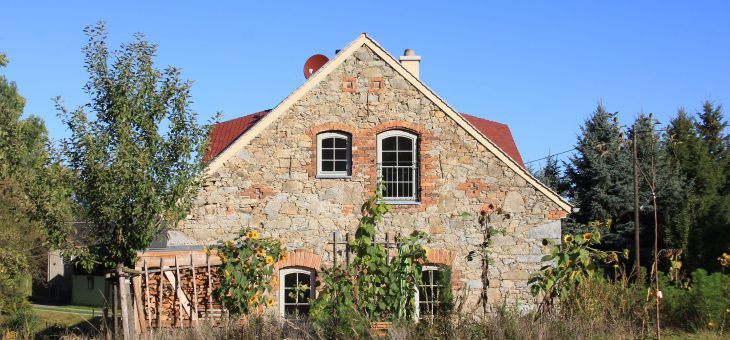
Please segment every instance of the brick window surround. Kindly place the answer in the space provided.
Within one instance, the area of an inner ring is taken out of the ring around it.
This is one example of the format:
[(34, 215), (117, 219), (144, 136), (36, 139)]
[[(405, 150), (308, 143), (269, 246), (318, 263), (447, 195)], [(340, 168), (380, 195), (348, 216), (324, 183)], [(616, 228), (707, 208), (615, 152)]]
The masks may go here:
[(374, 194), (376, 186), (377, 174), (376, 162), (377, 156), (377, 137), (380, 133), (391, 130), (402, 130), (416, 135), (418, 142), (417, 149), (418, 153), (417, 157), (419, 169), (419, 205), (393, 205), (392, 207), (399, 210), (423, 211), (436, 202), (436, 194), (434, 190), (436, 183), (440, 178), (438, 170), (438, 158), (429, 155), (434, 139), (433, 135), (427, 130), (423, 126), (404, 121), (391, 121), (377, 125), (372, 128), (356, 129), (349, 125), (337, 122), (330, 122), (314, 126), (307, 131), (311, 144), (310, 162), (305, 167), (311, 179), (316, 178), (317, 168), (317, 134), (328, 131), (338, 131), (350, 134), (351, 138), (351, 176), (352, 180), (364, 181), (368, 183), (367, 190), (363, 199)]

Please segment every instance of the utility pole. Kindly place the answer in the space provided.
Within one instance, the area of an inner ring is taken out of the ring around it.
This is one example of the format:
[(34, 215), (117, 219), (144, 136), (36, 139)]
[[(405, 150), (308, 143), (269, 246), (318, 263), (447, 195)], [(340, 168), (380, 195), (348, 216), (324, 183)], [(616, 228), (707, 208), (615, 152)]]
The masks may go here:
[[(635, 262), (634, 269), (637, 280), (637, 283), (641, 281), (640, 271), (640, 217), (639, 212), (640, 208), (639, 201), (639, 189), (638, 182), (639, 178), (638, 169), (638, 159), (637, 136), (638, 132), (635, 124), (634, 126), (632, 135), (633, 143), (633, 175), (634, 197), (634, 209), (635, 241)], [(637, 287), (641, 286), (637, 284)]]

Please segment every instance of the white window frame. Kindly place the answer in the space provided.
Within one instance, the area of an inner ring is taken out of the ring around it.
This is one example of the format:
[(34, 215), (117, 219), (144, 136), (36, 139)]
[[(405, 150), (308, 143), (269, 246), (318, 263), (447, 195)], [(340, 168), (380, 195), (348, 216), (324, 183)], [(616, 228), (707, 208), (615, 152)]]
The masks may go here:
[[(417, 286), (415, 290), (415, 311), (414, 315), (416, 320), (420, 320), (421, 316), (419, 315), (421, 314), (420, 307), (420, 296), (419, 292), (420, 286)], [(429, 271), (437, 271), (442, 273), (443, 276), (444, 271), (442, 267), (435, 265), (425, 265), (423, 266), (422, 267), (422, 272)], [(434, 284), (430, 285), (433, 286), (438, 286)], [(440, 287), (442, 289), (445, 287)]]
[[(317, 178), (350, 178), (352, 173), (352, 157), (351, 153), (352, 147), (352, 139), (350, 135), (344, 132), (332, 131), (318, 133), (317, 138), (316, 156), (317, 166)], [(324, 171), (322, 165), (322, 140), (328, 138), (341, 138), (346, 140), (346, 171)]]
[(384, 139), (392, 137), (404, 137), (412, 140), (413, 146), (412, 155), (413, 173), (412, 186), (413, 190), (410, 196), (388, 197), (383, 197), (383, 201), (388, 204), (418, 204), (418, 200), (420, 187), (419, 182), (418, 146), (418, 136), (403, 130), (388, 130), (377, 135), (377, 177), (378, 183), (381, 183), (382, 171), (382, 147)]
[(313, 270), (301, 267), (288, 267), (279, 270), (279, 312), (282, 317), (286, 317), (285, 308), (286, 304), (285, 301), (286, 295), (285, 288), (285, 279), (286, 275), (297, 273), (300, 274), (305, 274), (309, 275), (310, 279), (310, 293), (308, 305), (311, 307), (311, 303), (315, 298), (315, 271)]

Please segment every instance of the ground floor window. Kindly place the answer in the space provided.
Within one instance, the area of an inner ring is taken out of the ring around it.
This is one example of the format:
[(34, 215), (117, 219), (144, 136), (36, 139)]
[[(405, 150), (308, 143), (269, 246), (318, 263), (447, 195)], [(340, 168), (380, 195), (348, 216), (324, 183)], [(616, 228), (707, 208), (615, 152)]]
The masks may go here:
[(422, 281), (417, 290), (416, 299), (416, 317), (421, 318), (437, 315), (441, 298), (441, 294), (444, 288), (443, 285), (443, 279), (444, 271), (438, 266), (427, 265), (422, 267)]
[(280, 270), (280, 275), (279, 280), (280, 284), (279, 295), (280, 312), (284, 317), (291, 318), (296, 318), (308, 315), (309, 312), (310, 302), (314, 297), (314, 271), (303, 268), (286, 268)]

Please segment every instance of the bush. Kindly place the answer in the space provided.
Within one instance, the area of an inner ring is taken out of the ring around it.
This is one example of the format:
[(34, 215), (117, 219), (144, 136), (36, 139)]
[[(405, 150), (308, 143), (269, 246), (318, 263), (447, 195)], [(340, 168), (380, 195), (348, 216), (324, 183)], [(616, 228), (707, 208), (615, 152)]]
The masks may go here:
[(8, 312), (4, 321), (2, 324), (2, 329), (16, 332), (22, 336), (22, 338), (29, 338), (38, 326), (38, 317), (34, 315), (30, 306), (27, 303), (14, 310)]
[(708, 274), (704, 269), (698, 269), (691, 273), (691, 283), (688, 289), (671, 284), (665, 275), (660, 276), (663, 295), (662, 303), (663, 321), (666, 325), (675, 327), (690, 331), (705, 329), (717, 329), (723, 327), (728, 321), (730, 305), (730, 275), (719, 273)]

